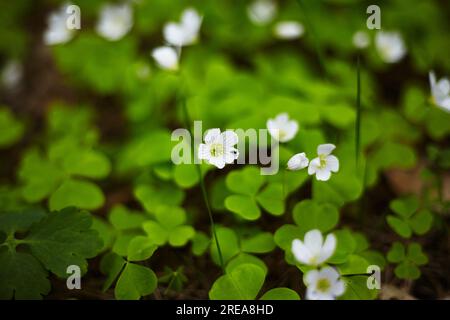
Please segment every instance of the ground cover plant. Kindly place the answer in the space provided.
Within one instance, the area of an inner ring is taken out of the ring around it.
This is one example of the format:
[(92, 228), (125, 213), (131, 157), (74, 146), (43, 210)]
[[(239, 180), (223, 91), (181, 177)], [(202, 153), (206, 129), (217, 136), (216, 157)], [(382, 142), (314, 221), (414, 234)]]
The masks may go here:
[(450, 127), (450, 73), (449, 4), (445, 1), (381, 1), (325, 0), (180, 1), (172, 0), (95, 1), (17, 0), (0, 4), (0, 299), (248, 299), (252, 300), (349, 299), (449, 299)]

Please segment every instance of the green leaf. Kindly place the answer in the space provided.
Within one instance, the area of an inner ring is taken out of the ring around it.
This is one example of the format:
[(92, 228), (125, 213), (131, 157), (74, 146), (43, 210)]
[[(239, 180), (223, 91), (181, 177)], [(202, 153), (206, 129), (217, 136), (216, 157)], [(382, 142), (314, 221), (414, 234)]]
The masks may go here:
[(410, 243), (407, 249), (407, 259), (411, 261), (417, 265), (423, 265), (428, 263), (428, 257), (423, 253), (421, 245), (417, 243)]
[(50, 291), (50, 282), (47, 278), (48, 275), (46, 271), (38, 260), (30, 254), (21, 252), (13, 252), (0, 247), (0, 300), (13, 299), (19, 300), (40, 299)]
[(247, 220), (257, 220), (261, 216), (261, 212), (255, 201), (252, 197), (245, 195), (230, 195), (225, 200), (225, 207), (232, 212), (236, 213), (243, 218)]
[(254, 253), (266, 253), (272, 251), (275, 247), (275, 243), (274, 243), (272, 234), (269, 232), (263, 232), (256, 235), (246, 239), (241, 240), (241, 248), (243, 252)]
[(111, 169), (111, 165), (109, 159), (103, 154), (97, 151), (93, 150), (80, 149), (70, 153), (64, 157), (63, 167), (65, 168), (66, 172), (70, 174), (75, 175), (97, 179), (103, 178), (107, 176)]
[(134, 194), (138, 201), (140, 202), (147, 212), (155, 213), (158, 207), (162, 205), (171, 206), (176, 206), (181, 204), (184, 198), (184, 192), (171, 184), (166, 183), (162, 183), (157, 186), (149, 185), (140, 185), (135, 188)]
[(395, 242), (392, 246), (387, 255), (387, 260), (390, 262), (394, 263), (398, 263), (404, 260), (406, 256), (405, 251), (405, 247), (399, 242)]
[[(216, 229), (217, 239), (218, 237), (224, 264), (228, 261), (233, 257), (240, 252), (239, 241), (238, 243), (238, 238), (235, 232), (231, 229), (223, 227), (219, 227)], [(210, 253), (213, 261), (218, 265), (220, 265), (219, 255), (218, 254), (215, 240), (212, 238), (211, 243)]]
[(120, 205), (116, 205), (118, 206), (113, 207), (109, 214), (108, 219), (113, 226), (117, 230), (140, 229), (143, 223), (149, 219), (144, 215), (130, 210), (124, 206)]
[(412, 229), (415, 233), (419, 235), (423, 235), (429, 231), (432, 225), (433, 221), (433, 215), (428, 210), (422, 209), (424, 210), (421, 210), (412, 217), (409, 221), (409, 223)]
[(350, 255), (355, 252), (356, 248), (356, 242), (352, 234), (349, 230), (345, 229), (343, 230), (339, 230), (334, 232), (337, 240), (337, 245), (336, 250), (332, 257), (327, 262), (335, 264), (339, 264), (347, 262)]
[(42, 210), (38, 208), (24, 208), (19, 210), (11, 212), (1, 212), (2, 209), (0, 209), (0, 231), (2, 231), (7, 235), (12, 235), (16, 232), (22, 232), (27, 231), (30, 226), (46, 217), (46, 213)]
[(255, 256), (245, 253), (240, 253), (229, 261), (226, 266), (226, 273), (229, 273), (233, 271), (233, 270), (241, 265), (246, 264), (253, 264), (259, 267), (263, 270), (265, 275), (267, 274), (268, 270), (267, 266), (265, 264), (262, 260)]
[(19, 178), (23, 181), (24, 185), (22, 189), (22, 193), (25, 200), (29, 202), (37, 202), (45, 198), (53, 192), (59, 185), (63, 179), (64, 173), (58, 168), (46, 159), (36, 150), (31, 150), (25, 154), (22, 160), (19, 171)]
[(16, 119), (12, 113), (7, 108), (0, 107), (0, 148), (8, 147), (15, 143), (22, 137), (25, 130), (24, 124)]
[(231, 172), (227, 175), (226, 182), (227, 187), (231, 191), (239, 194), (251, 196), (256, 195), (258, 191), (264, 182), (264, 176), (261, 175), (259, 169), (253, 166), (247, 166), (243, 169), (239, 170), (235, 170)]
[(345, 283), (346, 287), (345, 293), (338, 299), (341, 300), (371, 300), (375, 299), (378, 294), (379, 290), (375, 289), (369, 289), (367, 285), (367, 281), (368, 277), (366, 276), (353, 276), (349, 277), (342, 277), (342, 279)]
[(324, 233), (332, 229), (337, 225), (339, 218), (339, 213), (336, 207), (332, 205), (328, 204), (320, 204), (312, 200), (304, 200), (298, 203), (297, 203), (293, 210), (293, 218), (296, 224), (299, 226), (303, 233), (313, 229), (318, 229)]
[(143, 228), (146, 233), (153, 243), (159, 246), (163, 245), (167, 242), (169, 238), (170, 232), (162, 226), (157, 222), (153, 221), (148, 221), (143, 224)]
[(410, 238), (412, 234), (412, 231), (409, 225), (404, 221), (392, 215), (388, 215), (386, 218), (387, 222), (389, 225), (396, 233), (405, 238)]
[(60, 277), (63, 278), (67, 277), (66, 268), (71, 265), (78, 265), (84, 273), (87, 269), (87, 263), (86, 259), (94, 257), (102, 247), (102, 243), (96, 231), (91, 229), (92, 219), (89, 213), (85, 211), (80, 211), (74, 208), (67, 208), (58, 212), (50, 213), (47, 218), (33, 225), (24, 241), (30, 247), (31, 253), (43, 263), (45, 267)]
[(156, 251), (157, 247), (152, 240), (147, 237), (143, 236), (137, 236), (131, 240), (128, 246), (128, 261), (141, 261), (149, 259), (153, 254)]
[(367, 273), (367, 269), (370, 264), (367, 261), (367, 260), (360, 256), (358, 255), (353, 254), (349, 255), (346, 262), (338, 266), (339, 271), (342, 276), (346, 275), (357, 274), (362, 274)]
[(183, 246), (195, 235), (195, 231), (193, 227), (185, 225), (181, 226), (178, 226), (172, 230), (169, 236), (169, 244), (174, 247), (179, 247)]
[(127, 263), (117, 282), (115, 289), (115, 295), (116, 299), (121, 300), (137, 300), (144, 296), (151, 294), (156, 288), (157, 284), (157, 278), (153, 271), (146, 267), (131, 263)]
[(202, 232), (196, 232), (195, 236), (192, 239), (192, 251), (194, 255), (199, 256), (203, 255), (203, 254), (208, 248), (210, 244), (210, 239), (207, 235)]
[(256, 298), (264, 282), (265, 276), (263, 269), (253, 264), (244, 264), (235, 268), (229, 273), (222, 276), (215, 281), (209, 293), (209, 297), (213, 300), (252, 300)]
[(399, 215), (404, 218), (408, 218), (412, 216), (417, 210), (419, 206), (419, 203), (417, 197), (407, 197), (409, 198), (396, 199), (390, 202), (390, 209)]
[(394, 270), (395, 274), (398, 278), (403, 279), (408, 279), (415, 280), (419, 278), (420, 278), (421, 273), (419, 268), (413, 263), (409, 261), (402, 261)]
[(266, 292), (260, 299), (261, 300), (300, 300), (300, 296), (294, 290), (287, 288), (275, 288)]
[(272, 214), (278, 216), (284, 214), (284, 201), (283, 188), (282, 184), (278, 183), (269, 183), (256, 197), (256, 199), (261, 206), (267, 211)]
[(103, 204), (105, 200), (102, 190), (96, 185), (91, 182), (73, 179), (67, 179), (62, 184), (52, 195), (49, 200), (49, 206), (50, 210), (60, 210), (66, 207), (72, 206), (84, 209), (94, 210), (100, 208)]
[(190, 188), (196, 185), (199, 181), (199, 174), (195, 164), (180, 164), (175, 166), (174, 173), (174, 180), (176, 184), (182, 188)]
[(103, 293), (104, 292), (109, 289), (121, 272), (126, 263), (126, 261), (120, 256), (112, 252), (110, 252), (103, 256), (100, 265), (100, 269), (102, 273), (108, 275), (102, 288)]
[(293, 240), (302, 238), (304, 236), (304, 232), (302, 231), (300, 227), (293, 225), (287, 224), (282, 226), (275, 232), (274, 239), (275, 243), (281, 248), (285, 250), (291, 250)]

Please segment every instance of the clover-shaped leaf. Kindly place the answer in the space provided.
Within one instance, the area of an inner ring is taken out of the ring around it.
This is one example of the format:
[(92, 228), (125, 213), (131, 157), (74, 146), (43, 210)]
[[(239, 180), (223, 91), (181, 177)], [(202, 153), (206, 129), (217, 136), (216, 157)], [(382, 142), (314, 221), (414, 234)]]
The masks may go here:
[(260, 299), (261, 300), (300, 300), (300, 296), (294, 290), (287, 288), (275, 288), (266, 292)]
[(170, 183), (159, 183), (158, 185), (148, 184), (141, 184), (137, 186), (134, 190), (134, 194), (137, 199), (142, 205), (147, 212), (154, 213), (156, 212), (159, 206), (169, 205), (170, 206), (175, 206), (180, 205), (184, 198), (184, 192), (172, 184)]
[(398, 215), (388, 215), (386, 218), (388, 224), (396, 233), (405, 238), (410, 238), (413, 232), (419, 235), (423, 235), (431, 228), (433, 220), (432, 214), (426, 209), (419, 210), (419, 204), (416, 196), (393, 200), (390, 204), (390, 208)]
[(178, 247), (183, 246), (195, 235), (195, 230), (190, 226), (184, 224), (186, 221), (186, 213), (182, 208), (170, 206), (159, 206), (155, 214), (156, 221), (148, 221), (143, 224), (143, 227), (149, 238), (157, 245), (163, 245), (168, 242), (172, 246)]
[(295, 222), (300, 228), (303, 234), (310, 230), (314, 229), (318, 229), (324, 233), (332, 229), (337, 225), (339, 218), (339, 213), (336, 207), (333, 205), (325, 203), (318, 203), (312, 200), (304, 200), (298, 203), (297, 203), (293, 210), (293, 218)]
[(394, 271), (397, 277), (401, 279), (410, 279), (414, 280), (419, 278), (421, 274), (419, 267), (420, 266), (428, 263), (428, 258), (423, 252), (421, 246), (417, 243), (410, 243), (405, 251), (405, 246), (398, 242), (395, 242), (392, 246), (387, 255), (387, 258), (389, 262), (398, 264)]
[[(228, 262), (232, 259), (244, 253), (253, 253), (257, 254), (271, 252), (275, 247), (272, 234), (268, 232), (254, 232), (248, 235), (238, 235), (233, 229), (219, 226), (216, 230), (216, 232), (220, 245), (224, 264)], [(210, 253), (213, 261), (219, 265), (220, 263), (219, 257), (214, 239), (211, 240)]]
[(25, 130), (24, 124), (15, 118), (12, 113), (8, 109), (4, 108), (0, 108), (0, 148), (8, 147), (17, 142), (22, 136)]
[(267, 211), (272, 214), (277, 216), (284, 213), (284, 194), (282, 184), (275, 182), (269, 183), (260, 191), (265, 181), (265, 177), (261, 175), (259, 169), (255, 167), (246, 167), (243, 169), (230, 172), (226, 179), (226, 184), (228, 189), (236, 194), (228, 196), (225, 200), (225, 207), (229, 210), (237, 214), (247, 220), (257, 220), (261, 215), (261, 211), (258, 204)]
[(210, 300), (228, 300), (232, 299), (241, 300), (251, 300), (255, 299), (263, 285), (265, 278), (265, 272), (259, 267), (253, 264), (242, 264), (219, 278), (215, 281), (209, 293)]
[(149, 268), (133, 263), (127, 262), (124, 268), (117, 281), (116, 286), (114, 291), (116, 299), (121, 300), (137, 300), (141, 297), (151, 294), (157, 287), (157, 278), (154, 272)]

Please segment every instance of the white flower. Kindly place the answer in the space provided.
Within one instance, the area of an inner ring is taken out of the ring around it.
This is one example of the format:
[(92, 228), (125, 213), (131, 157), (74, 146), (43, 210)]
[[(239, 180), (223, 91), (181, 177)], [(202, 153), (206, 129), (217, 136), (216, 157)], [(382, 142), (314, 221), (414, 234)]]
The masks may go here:
[(227, 164), (231, 163), (238, 158), (238, 150), (234, 147), (238, 142), (238, 138), (237, 134), (232, 131), (228, 130), (221, 133), (219, 128), (215, 128), (207, 131), (204, 139), (205, 143), (199, 145), (198, 156), (199, 159), (203, 159), (220, 169), (221, 169)]
[(380, 56), (382, 60), (388, 63), (395, 63), (401, 60), (405, 55), (407, 51), (403, 40), (399, 32), (390, 32), (378, 31), (376, 35), (375, 41), (376, 47)]
[(345, 285), (343, 281), (339, 279), (340, 275), (334, 268), (330, 267), (325, 267), (320, 270), (312, 270), (306, 273), (304, 277), (304, 282), (307, 287), (306, 298), (309, 300), (333, 300), (337, 297), (341, 296), (345, 291)]
[(311, 175), (316, 174), (316, 179), (320, 181), (328, 181), (331, 175), (331, 172), (338, 172), (339, 168), (339, 159), (335, 156), (331, 155), (331, 152), (335, 149), (335, 145), (331, 144), (323, 144), (319, 145), (317, 149), (318, 157), (310, 161), (308, 169), (308, 174)]
[(450, 112), (450, 83), (448, 78), (443, 78), (436, 82), (436, 77), (433, 71), (430, 71), (429, 76), (431, 90), (433, 103), (440, 107), (444, 110)]
[(304, 28), (302, 24), (298, 22), (294, 21), (283, 21), (277, 23), (274, 28), (274, 32), (277, 37), (281, 39), (285, 39), (289, 40), (296, 39), (302, 36), (304, 32)]
[(72, 39), (74, 34), (73, 30), (67, 28), (66, 22), (69, 16), (66, 12), (67, 4), (65, 4), (56, 11), (51, 12), (47, 19), (47, 28), (44, 33), (44, 43), (47, 45), (51, 45), (62, 44), (66, 43)]
[(180, 23), (172, 22), (167, 23), (164, 27), (163, 32), (165, 40), (170, 44), (176, 46), (184, 46), (193, 44), (197, 40), (202, 20), (202, 17), (198, 14), (196, 10), (192, 8), (187, 8), (189, 9), (184, 10), (182, 14)]
[(290, 158), (287, 164), (289, 170), (299, 170), (308, 167), (309, 161), (310, 160), (306, 157), (305, 153), (299, 153), (297, 154), (296, 154)]
[(104, 5), (101, 10), (99, 23), (97, 23), (96, 30), (98, 34), (110, 41), (116, 41), (120, 39), (128, 33), (131, 29), (133, 25), (133, 18), (132, 7), (126, 3), (121, 5)]
[(174, 70), (178, 70), (179, 64), (179, 56), (177, 52), (173, 47), (164, 46), (162, 47), (158, 47), (154, 49), (153, 50), (151, 55), (155, 60), (160, 67), (164, 69), (176, 71)]
[(22, 78), (23, 74), (23, 69), (22, 65), (18, 62), (14, 60), (10, 60), (5, 66), (2, 71), (1, 76), (1, 82), (6, 88), (11, 89), (9, 90), (14, 89), (18, 85)]
[(301, 262), (300, 263), (312, 266), (316, 266), (320, 265), (329, 259), (333, 254), (335, 250), (336, 246), (336, 237), (332, 234), (328, 234), (324, 243), (323, 241), (323, 237), (320, 231), (316, 229), (308, 231), (305, 235), (304, 241), (297, 239), (293, 240), (292, 245), (292, 252), (297, 261)]
[(368, 47), (370, 43), (370, 39), (366, 31), (357, 31), (353, 36), (352, 41), (354, 46), (359, 49), (364, 49)]
[(289, 120), (289, 117), (287, 113), (281, 113), (274, 118), (276, 119), (269, 119), (266, 124), (270, 134), (273, 138), (281, 142), (286, 142), (292, 140), (296, 134), (298, 130), (298, 125), (297, 121), (293, 120)]
[(271, 0), (257, 0), (248, 5), (247, 12), (249, 17), (252, 22), (257, 25), (265, 25), (271, 22), (275, 16), (277, 11), (277, 7), (275, 2)]

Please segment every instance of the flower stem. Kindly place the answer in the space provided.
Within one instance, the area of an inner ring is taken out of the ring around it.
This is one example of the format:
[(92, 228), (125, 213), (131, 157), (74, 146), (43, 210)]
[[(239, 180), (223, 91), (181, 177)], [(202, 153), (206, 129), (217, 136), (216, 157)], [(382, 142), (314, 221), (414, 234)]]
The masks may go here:
[[(206, 206), (210, 222), (212, 235), (213, 235), (217, 249), (221, 268), (225, 271), (224, 266), (223, 258), (219, 242), (217, 235), (214, 221), (208, 195), (203, 178), (201, 167), (201, 164), (195, 164), (198, 172), (200, 186), (202, 191), (203, 198)], [(185, 120), (185, 124), (192, 138), (193, 136), (192, 131), (190, 126), (191, 122), (184, 97), (181, 97), (181, 102), (183, 110)], [(193, 151), (193, 160), (195, 157), (195, 151)], [(195, 141), (194, 144), (195, 146)]]
[(360, 141), (361, 113), (361, 89), (360, 68), (360, 57), (358, 53), (357, 60), (357, 82), (356, 103), (356, 113), (355, 134), (355, 153), (356, 165), (358, 165), (359, 156), (360, 150)]

